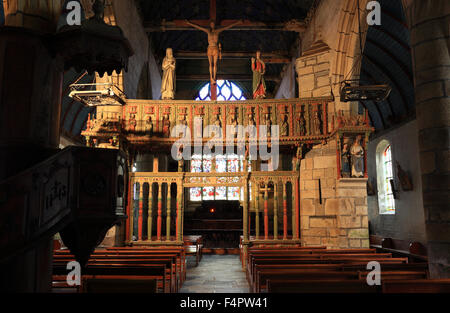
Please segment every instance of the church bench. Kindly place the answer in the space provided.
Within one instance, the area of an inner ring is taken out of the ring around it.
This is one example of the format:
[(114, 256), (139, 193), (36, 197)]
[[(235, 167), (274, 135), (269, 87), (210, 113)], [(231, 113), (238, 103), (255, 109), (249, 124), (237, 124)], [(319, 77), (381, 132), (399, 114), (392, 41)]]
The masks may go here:
[[(254, 272), (249, 282), (250, 286), (255, 283), (256, 283), (259, 272), (269, 271), (286, 270), (311, 271), (319, 271), (356, 272), (367, 273), (367, 263), (361, 263), (352, 265), (344, 264), (256, 264)], [(381, 270), (383, 272), (398, 273), (408, 275), (418, 275), (414, 278), (427, 278), (427, 274), (428, 272), (426, 264), (419, 264), (415, 263), (411, 264), (389, 264), (381, 263)]]
[[(253, 254), (249, 255), (249, 260), (248, 264), (251, 274), (253, 271), (253, 267), (255, 263), (262, 259), (268, 260), (273, 259), (273, 264), (276, 264), (278, 260), (284, 260), (293, 259), (297, 261), (303, 260), (307, 262), (301, 262), (303, 263), (315, 263), (319, 261), (336, 261), (340, 260), (347, 261), (363, 260), (368, 262), (388, 259), (392, 259), (392, 255), (388, 253), (389, 254), (333, 254), (329, 255), (325, 254), (307, 254), (286, 252), (284, 253), (275, 253)], [(327, 263), (333, 263), (331, 262), (324, 262)], [(401, 260), (404, 261), (405, 259)]]
[(370, 246), (374, 248), (380, 252), (390, 252), (394, 254), (392, 255), (407, 257), (409, 258), (411, 262), (427, 262), (428, 260), (426, 248), (424, 245), (419, 242), (411, 242), (406, 240), (390, 238), (390, 237), (383, 238), (382, 236), (370, 235), (369, 239), (370, 241)]
[(390, 257), (390, 254), (376, 254), (372, 249), (366, 250), (367, 249), (355, 250), (347, 249), (342, 251), (342, 253), (339, 253), (339, 250), (320, 251), (308, 250), (295, 250), (291, 249), (287, 250), (281, 249), (272, 249), (267, 251), (265, 250), (257, 250), (249, 251), (248, 256), (247, 264), (251, 264), (254, 258), (266, 257), (276, 257), (287, 256), (285, 257), (296, 255), (300, 256), (304, 256), (314, 258), (327, 258), (327, 256), (335, 258), (351, 256), (357, 257), (361, 257), (374, 256), (375, 258)]
[[(180, 279), (181, 283), (185, 281), (186, 275), (186, 263), (184, 249), (183, 247), (163, 246), (158, 246), (154, 247), (148, 248), (124, 247), (115, 247), (103, 249), (96, 249), (92, 255), (131, 255), (135, 256), (142, 255), (151, 255), (173, 253), (177, 254), (178, 262), (178, 267), (181, 271), (181, 275)], [(66, 250), (56, 250), (54, 255), (66, 254), (70, 254), (70, 251)]]
[[(91, 255), (91, 259), (93, 258), (100, 259), (98, 258), (107, 259), (142, 259), (142, 260), (159, 258), (172, 258), (174, 266), (169, 266), (170, 269), (174, 268), (178, 288), (181, 288), (181, 285), (184, 280), (185, 274), (182, 270), (182, 265), (180, 260), (179, 262), (179, 254), (175, 253), (170, 253), (165, 250), (150, 251), (143, 253), (122, 253), (124, 252), (110, 254), (108, 251), (104, 251), (97, 250)], [(69, 254), (65, 253), (63, 255), (55, 253), (54, 260), (66, 257), (71, 257), (73, 261), (73, 256)]]
[(330, 280), (326, 281), (306, 280), (299, 281), (283, 280), (267, 280), (267, 292), (272, 293), (398, 293), (450, 293), (450, 279), (421, 279), (419, 280), (392, 280), (381, 282), (381, 286), (369, 286), (364, 280), (354, 281), (336, 281)]
[[(270, 258), (266, 259), (262, 258), (256, 260), (250, 265), (247, 270), (247, 277), (250, 282), (252, 277), (254, 277), (254, 268), (256, 264), (307, 264), (311, 265), (320, 264), (335, 264), (342, 265), (361, 264), (368, 265), (366, 264), (374, 260), (373, 258), (364, 258), (332, 259), (322, 259), (300, 258)], [(384, 259), (376, 259), (381, 264), (387, 263), (390, 264), (406, 264), (408, 260), (407, 258), (388, 258)]]
[(184, 247), (166, 246), (152, 246), (150, 247), (114, 247), (106, 248), (106, 251), (111, 252), (118, 254), (122, 254), (126, 253), (131, 254), (144, 254), (159, 253), (161, 250), (172, 253), (176, 253), (180, 254), (179, 259), (181, 270), (183, 274), (182, 281), (186, 280), (186, 256)]
[(366, 281), (356, 280), (339, 281), (327, 280), (320, 280), (322, 281), (312, 280), (293, 281), (285, 280), (267, 280), (267, 292), (270, 293), (377, 293), (381, 292), (381, 286), (369, 286)]
[(186, 255), (195, 255), (196, 259), (196, 266), (198, 266), (199, 262), (200, 262), (202, 257), (203, 241), (203, 237), (200, 235), (188, 235), (183, 237), (183, 247), (184, 245)]
[(82, 284), (81, 293), (157, 293), (157, 281), (154, 279), (132, 278), (127, 277), (119, 279), (110, 278), (107, 276), (98, 276), (94, 278), (83, 277)]
[[(166, 271), (170, 278), (171, 289), (175, 291), (175, 292), (181, 287), (179, 283), (177, 269), (175, 266), (176, 262), (173, 257), (163, 258), (140, 258), (136, 259), (122, 258), (99, 258), (91, 258), (88, 262), (87, 266), (96, 265), (121, 264), (125, 266), (132, 265), (149, 264), (160, 265), (162, 264), (166, 266)], [(65, 267), (68, 262), (72, 261), (72, 259), (58, 259), (54, 261), (54, 267)]]
[[(162, 288), (163, 292), (168, 292), (173, 291), (170, 282), (170, 275), (167, 275), (166, 266), (162, 264), (134, 264), (130, 265), (119, 263), (106, 263), (102, 264), (95, 264), (89, 265), (82, 270), (82, 277), (87, 276), (92, 276), (105, 275), (114, 276), (117, 278), (129, 278), (133, 276), (149, 279), (157, 279), (157, 281), (162, 282)], [(68, 275), (67, 270), (65, 266), (53, 266), (53, 275)], [(166, 284), (168, 280), (169, 284)]]
[[(265, 287), (267, 280), (334, 280), (342, 281), (347, 280), (361, 280), (366, 281), (369, 272), (355, 271), (347, 272), (316, 270), (312, 269), (306, 270), (278, 269), (280, 270), (261, 271), (257, 273), (256, 280), (253, 287), (253, 291), (259, 293)], [(426, 273), (422, 271), (383, 271), (381, 274), (381, 281), (396, 280), (409, 280), (426, 279)]]
[(382, 283), (382, 292), (385, 293), (450, 293), (450, 279), (422, 279), (420, 280), (392, 281)]

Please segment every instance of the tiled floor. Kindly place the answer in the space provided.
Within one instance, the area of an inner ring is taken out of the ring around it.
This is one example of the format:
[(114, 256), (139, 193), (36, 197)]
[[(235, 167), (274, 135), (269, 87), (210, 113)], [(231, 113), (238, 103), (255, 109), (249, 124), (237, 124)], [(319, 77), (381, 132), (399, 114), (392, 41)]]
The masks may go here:
[(197, 268), (195, 265), (195, 260), (191, 257), (188, 258), (187, 274), (187, 278), (179, 292), (182, 293), (245, 293), (249, 292), (249, 287), (238, 255), (203, 255), (203, 257)]

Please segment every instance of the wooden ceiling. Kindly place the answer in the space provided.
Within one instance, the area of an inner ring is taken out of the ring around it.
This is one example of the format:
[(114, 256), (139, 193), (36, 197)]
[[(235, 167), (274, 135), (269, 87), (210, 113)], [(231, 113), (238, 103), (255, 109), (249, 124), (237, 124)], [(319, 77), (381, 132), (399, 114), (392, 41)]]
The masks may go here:
[(160, 64), (164, 57), (166, 48), (173, 48), (177, 62), (177, 99), (193, 99), (202, 85), (206, 84), (209, 80), (209, 68), (206, 56), (207, 44), (207, 35), (184, 24), (185, 19), (207, 24), (210, 19), (215, 19), (218, 26), (228, 25), (234, 20), (244, 20), (244, 24), (228, 31), (221, 33), (220, 40), (223, 50), (223, 59), (219, 61), (217, 78), (231, 80), (241, 86), (246, 96), (251, 97), (252, 74), (250, 64), (250, 60), (257, 50), (261, 50), (263, 59), (267, 63), (266, 80), (269, 97), (274, 95), (280, 82), (284, 66), (289, 63), (295, 52), (299, 37), (299, 33), (285, 28), (285, 23), (292, 20), (303, 21), (306, 17), (312, 5), (314, 0), (187, 0), (180, 1), (170, 0), (136, 0), (141, 12), (144, 26), (148, 33), (155, 56)]

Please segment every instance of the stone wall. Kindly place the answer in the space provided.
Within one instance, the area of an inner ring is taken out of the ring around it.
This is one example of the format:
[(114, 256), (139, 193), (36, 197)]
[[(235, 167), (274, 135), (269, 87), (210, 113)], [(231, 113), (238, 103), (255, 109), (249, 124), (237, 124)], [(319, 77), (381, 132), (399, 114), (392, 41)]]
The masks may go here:
[(326, 144), (314, 146), (301, 162), (300, 175), (300, 191), (301, 207), (300, 214), (301, 236), (304, 244), (308, 246), (317, 245), (324, 245), (330, 248), (360, 248), (369, 246), (368, 233), (368, 221), (366, 179), (345, 179), (337, 180), (336, 140), (332, 140)]
[[(426, 244), (425, 228), (422, 195), (422, 184), (420, 172), (420, 163), (418, 153), (417, 126), (416, 120), (413, 120), (375, 138), (369, 143), (368, 156), (368, 171), (369, 179), (375, 188), (377, 185), (377, 173), (380, 169), (377, 168), (376, 159), (376, 150), (381, 141), (387, 140), (391, 144), (392, 158), (394, 162), (399, 162), (403, 170), (409, 174), (413, 185), (413, 191), (402, 191), (395, 166), (394, 167), (394, 178), (396, 189), (399, 190), (399, 198), (395, 200), (395, 204), (396, 210), (395, 214), (379, 215), (378, 199), (377, 195), (369, 196), (368, 200), (370, 223), (372, 233), (380, 236), (411, 241), (418, 241)], [(405, 138), (411, 138), (406, 141)]]

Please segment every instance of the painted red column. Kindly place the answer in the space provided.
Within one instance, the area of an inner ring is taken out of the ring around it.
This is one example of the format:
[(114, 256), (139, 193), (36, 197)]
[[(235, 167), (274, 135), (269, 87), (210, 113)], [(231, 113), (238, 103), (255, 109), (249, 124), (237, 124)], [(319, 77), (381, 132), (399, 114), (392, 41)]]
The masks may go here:
[(288, 223), (287, 212), (287, 186), (285, 182), (283, 182), (283, 239), (287, 239), (287, 227)]
[(265, 187), (264, 200), (264, 233), (266, 241), (268, 239), (268, 235), (269, 229), (268, 224), (269, 220), (268, 219), (268, 183)]
[(299, 239), (299, 209), (300, 205), (299, 188), (299, 180), (297, 177), (295, 180), (295, 223), (294, 239)]
[(139, 201), (139, 207), (138, 226), (138, 240), (140, 241), (142, 240), (143, 228), (143, 195), (144, 183), (142, 182), (140, 182)]
[(157, 221), (157, 240), (160, 241), (161, 239), (161, 233), (162, 219), (161, 214), (162, 216), (162, 183), (159, 183), (158, 186), (158, 202)]

